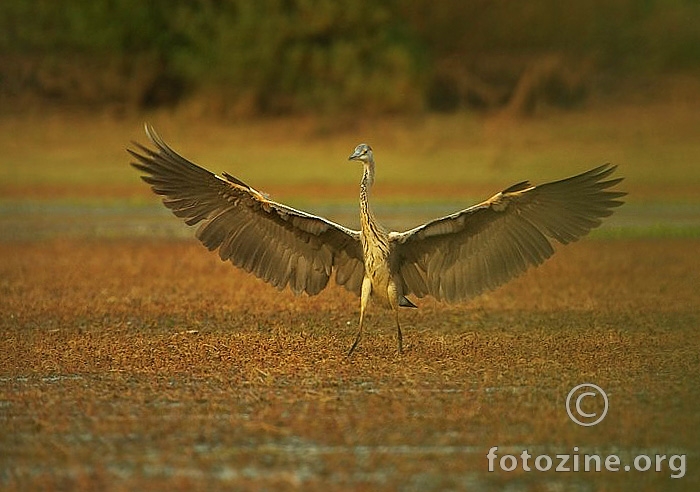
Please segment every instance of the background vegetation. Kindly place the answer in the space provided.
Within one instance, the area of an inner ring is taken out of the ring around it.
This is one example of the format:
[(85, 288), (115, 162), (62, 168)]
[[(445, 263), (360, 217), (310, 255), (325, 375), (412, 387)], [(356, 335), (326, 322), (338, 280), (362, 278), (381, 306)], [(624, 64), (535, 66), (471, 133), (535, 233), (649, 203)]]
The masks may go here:
[(700, 64), (700, 3), (686, 0), (589, 0), (518, 2), (503, 0), (417, 0), (401, 2), (394, 0), (190, 0), (186, 1), (88, 0), (60, 1), (32, 0), (24, 2), (3, 2), (0, 6), (0, 100), (4, 107), (24, 107), (38, 103), (78, 104), (142, 109), (198, 100), (206, 111), (227, 114), (337, 113), (341, 111), (384, 113), (437, 109), (512, 107), (515, 111), (528, 113), (540, 101), (566, 106), (578, 103), (592, 92), (609, 90), (631, 78), (659, 76), (673, 71), (695, 72)]
[[(0, 490), (327, 490), (331, 488), (366, 490), (700, 490), (696, 463), (700, 438), (700, 314), (697, 308), (700, 279), (700, 33), (698, 0), (548, 0), (332, 1), (7, 0), (0, 3), (0, 455)], [(312, 298), (277, 290), (205, 250), (139, 178), (124, 148), (132, 141), (146, 143), (143, 121), (151, 122), (177, 151), (215, 172), (228, 171), (279, 201), (357, 228), (357, 191), (360, 169), (346, 160), (354, 145), (365, 140), (375, 147), (379, 173), (374, 198), (378, 217), (387, 227), (402, 230), (476, 203), (524, 178), (540, 183), (568, 176), (608, 161), (618, 164), (627, 201), (590, 238), (560, 249), (551, 260), (498, 290), (454, 306), (422, 298), (419, 309), (401, 313), (407, 352), (398, 358), (390, 313), (372, 306), (363, 345), (351, 360), (343, 355), (355, 334), (360, 302), (337, 285)], [(666, 460), (660, 473), (511, 473), (486, 471), (485, 453), (496, 444), (504, 454), (525, 445), (533, 453), (618, 453), (627, 464), (638, 454), (687, 454), (691, 462), (683, 479), (671, 479)], [(577, 427), (566, 415), (564, 402), (570, 388), (585, 381), (597, 383), (611, 395), (609, 415), (595, 428)], [(501, 111), (529, 114), (543, 105), (570, 106), (588, 101), (580, 111), (546, 111), (526, 121), (503, 117)], [(244, 119), (246, 115), (292, 115)]]

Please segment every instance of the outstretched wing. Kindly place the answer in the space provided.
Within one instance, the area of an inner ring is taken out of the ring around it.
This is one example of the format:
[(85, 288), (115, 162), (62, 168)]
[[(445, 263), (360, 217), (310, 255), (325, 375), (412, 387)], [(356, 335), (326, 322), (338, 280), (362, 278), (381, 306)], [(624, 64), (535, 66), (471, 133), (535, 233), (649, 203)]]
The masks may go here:
[(141, 177), (157, 195), (163, 195), (163, 204), (189, 225), (200, 224), (195, 236), (211, 251), (217, 249), (221, 260), (227, 260), (282, 290), (287, 284), (296, 293), (317, 294), (325, 288), (334, 269), (337, 283), (359, 295), (364, 271), (359, 232), (344, 227), (327, 220), (272, 201), (240, 180), (228, 174), (216, 175), (182, 157), (168, 146), (148, 124), (145, 131), (157, 149), (153, 150), (136, 143), (137, 150), (127, 150), (138, 160), (131, 165), (146, 174)]
[(419, 297), (431, 295), (440, 300), (455, 301), (474, 296), (488, 289), (493, 289), (525, 271), (528, 267), (540, 264), (554, 253), (550, 238), (564, 244), (577, 240), (599, 225), (602, 218), (611, 215), (623, 202), (618, 199), (627, 193), (608, 190), (620, 182), (622, 178), (605, 180), (617, 167), (607, 164), (570, 178), (533, 187), (527, 182), (519, 183), (497, 194), (485, 202), (402, 233), (393, 233), (390, 238), (394, 241), (394, 269), (402, 280), (404, 294), (412, 293)]

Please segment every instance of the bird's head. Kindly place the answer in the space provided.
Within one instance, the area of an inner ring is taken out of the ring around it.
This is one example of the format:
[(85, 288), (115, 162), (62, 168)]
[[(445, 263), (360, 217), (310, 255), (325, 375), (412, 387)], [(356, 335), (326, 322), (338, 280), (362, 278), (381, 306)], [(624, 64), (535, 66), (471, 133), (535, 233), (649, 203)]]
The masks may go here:
[(373, 164), (373, 155), (371, 147), (367, 144), (363, 143), (356, 147), (353, 153), (349, 156), (348, 160), (358, 160), (366, 164), (371, 162)]

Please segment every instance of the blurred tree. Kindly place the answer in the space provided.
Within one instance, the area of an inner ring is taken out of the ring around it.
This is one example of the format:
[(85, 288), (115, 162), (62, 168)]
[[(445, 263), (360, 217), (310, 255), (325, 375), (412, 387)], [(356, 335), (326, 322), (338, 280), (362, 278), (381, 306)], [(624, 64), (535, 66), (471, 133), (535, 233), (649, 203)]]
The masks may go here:
[(187, 41), (186, 48), (175, 55), (174, 61), (178, 70), (192, 80), (207, 74), (204, 84), (230, 100), (242, 99), (258, 111), (269, 113), (281, 113), (293, 111), (337, 111), (342, 109), (376, 113), (417, 109), (421, 100), (421, 88), (418, 83), (418, 60), (405, 27), (392, 13), (396, 8), (394, 0), (368, 1), (344, 0), (263, 0), (255, 1), (231, 0), (226, 2), (200, 2), (185, 4), (176, 9), (175, 28)]
[(0, 103), (16, 103), (28, 95), (35, 99), (82, 104), (115, 104), (137, 108), (175, 104), (190, 96), (213, 100), (221, 113), (358, 112), (366, 113), (411, 112), (423, 108), (450, 110), (462, 107), (520, 107), (515, 112), (526, 112), (541, 100), (556, 104), (574, 104), (591, 90), (589, 75), (603, 71), (621, 79), (639, 74), (652, 75), (677, 70), (696, 71), (700, 64), (700, 2), (693, 0), (541, 0), (525, 2), (506, 0), (259, 0), (29, 0), (0, 3)]

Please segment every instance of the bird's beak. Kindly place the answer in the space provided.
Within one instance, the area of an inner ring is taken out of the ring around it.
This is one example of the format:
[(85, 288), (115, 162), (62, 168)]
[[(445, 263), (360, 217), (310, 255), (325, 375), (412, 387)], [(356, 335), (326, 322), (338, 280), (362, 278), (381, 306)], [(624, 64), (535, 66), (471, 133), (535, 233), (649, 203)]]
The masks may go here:
[(349, 162), (351, 160), (356, 160), (360, 158), (361, 154), (361, 153), (356, 151), (348, 157)]

